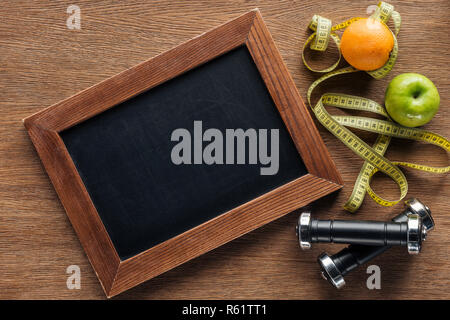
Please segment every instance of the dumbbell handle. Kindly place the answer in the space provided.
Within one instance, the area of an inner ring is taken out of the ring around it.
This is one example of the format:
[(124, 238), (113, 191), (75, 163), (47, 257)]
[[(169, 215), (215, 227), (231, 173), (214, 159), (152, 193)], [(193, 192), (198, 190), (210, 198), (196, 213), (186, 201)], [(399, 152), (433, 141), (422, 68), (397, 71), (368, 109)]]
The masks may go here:
[(414, 214), (409, 216), (406, 222), (391, 222), (369, 221), (343, 220), (325, 220), (311, 219), (310, 212), (305, 212), (300, 216), (298, 226), (298, 233), (300, 244), (303, 249), (309, 248), (312, 243), (324, 242), (327, 243), (339, 243), (356, 244), (372, 246), (390, 246), (394, 245), (407, 246), (410, 253), (419, 253), (421, 244), (426, 235), (426, 230), (422, 225), (420, 217)]
[[(345, 275), (357, 267), (366, 263), (384, 252), (393, 246), (368, 246), (357, 244), (351, 244), (351, 245), (343, 249), (336, 254), (331, 256), (331, 258), (334, 262), (339, 270), (340, 270), (342, 275)], [(393, 221), (399, 223), (403, 222), (407, 222), (407, 215), (401, 215), (394, 218)]]
[(310, 230), (310, 243), (317, 243), (321, 242), (330, 243), (338, 243), (357, 244), (373, 246), (378, 246), (397, 245), (402, 246), (407, 244), (407, 238), (408, 224), (405, 222), (401, 223), (389, 222), (367, 221), (330, 220), (312, 220)]

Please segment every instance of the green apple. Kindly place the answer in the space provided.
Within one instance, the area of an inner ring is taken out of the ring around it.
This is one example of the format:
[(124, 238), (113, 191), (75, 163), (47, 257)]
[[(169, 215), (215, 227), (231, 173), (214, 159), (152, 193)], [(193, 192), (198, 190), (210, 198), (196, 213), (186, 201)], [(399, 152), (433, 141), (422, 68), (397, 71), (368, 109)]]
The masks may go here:
[(391, 118), (401, 125), (408, 127), (415, 127), (423, 125), (429, 122), (438, 110), (440, 102), (440, 97), (437, 89), (431, 80), (421, 74), (413, 73), (404, 73), (395, 77), (388, 85), (385, 96), (385, 106), (387, 111)]

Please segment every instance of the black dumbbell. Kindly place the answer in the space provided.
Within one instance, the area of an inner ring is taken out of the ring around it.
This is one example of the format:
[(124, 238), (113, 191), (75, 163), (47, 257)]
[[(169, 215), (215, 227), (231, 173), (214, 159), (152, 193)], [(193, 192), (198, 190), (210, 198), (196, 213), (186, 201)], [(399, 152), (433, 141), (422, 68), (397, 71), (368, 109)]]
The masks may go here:
[[(322, 270), (322, 276), (331, 283), (334, 287), (339, 288), (343, 287), (345, 284), (344, 276), (351, 271), (359, 266), (364, 264), (389, 249), (392, 246), (369, 246), (353, 244), (331, 256), (324, 252), (318, 258), (318, 262)], [(405, 222), (408, 220), (408, 216), (415, 214), (421, 217), (423, 226), (426, 228), (427, 232), (433, 230), (435, 225), (429, 208), (418, 200), (413, 198), (405, 202), (406, 208), (402, 213), (392, 219), (394, 222)]]
[(409, 215), (406, 222), (357, 221), (355, 220), (324, 220), (312, 219), (310, 212), (303, 212), (299, 218), (297, 228), (297, 233), (300, 245), (302, 249), (309, 249), (312, 243), (337, 243), (358, 244), (372, 246), (391, 246), (395, 245), (406, 246), (410, 254), (416, 254), (420, 252), (422, 242), (426, 237), (426, 229), (423, 225), (420, 216), (416, 214)]

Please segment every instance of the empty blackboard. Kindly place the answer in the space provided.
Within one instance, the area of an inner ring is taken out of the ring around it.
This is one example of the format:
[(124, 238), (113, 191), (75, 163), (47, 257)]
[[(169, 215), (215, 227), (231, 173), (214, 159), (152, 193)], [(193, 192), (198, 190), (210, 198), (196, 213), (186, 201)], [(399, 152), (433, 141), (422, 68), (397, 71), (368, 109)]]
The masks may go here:
[[(246, 47), (242, 46), (119, 105), (61, 133), (62, 138), (121, 258), (126, 259), (269, 191), (308, 173)], [(174, 164), (171, 159), (171, 152), (177, 141), (171, 141), (171, 133), (178, 128), (187, 128), (193, 137), (194, 121), (201, 121), (203, 129), (214, 128), (224, 132), (228, 129), (279, 129), (279, 157), (278, 172), (273, 175), (261, 175), (260, 164), (236, 164), (237, 160), (232, 164)]]
[[(230, 241), (342, 187), (342, 181), (258, 10), (254, 10), (49, 107), (25, 119), (24, 124), (84, 249), (108, 297), (113, 296)], [(244, 143), (227, 145), (229, 130), (240, 133)], [(181, 136), (190, 138), (189, 151), (175, 152), (183, 140)], [(209, 154), (205, 151), (216, 138), (224, 143)]]

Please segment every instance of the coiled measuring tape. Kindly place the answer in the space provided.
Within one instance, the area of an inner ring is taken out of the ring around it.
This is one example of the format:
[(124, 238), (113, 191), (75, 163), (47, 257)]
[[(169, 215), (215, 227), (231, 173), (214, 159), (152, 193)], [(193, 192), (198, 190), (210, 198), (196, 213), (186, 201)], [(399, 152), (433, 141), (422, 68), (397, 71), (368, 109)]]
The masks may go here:
[[(354, 212), (360, 207), (367, 193), (379, 204), (385, 206), (395, 205), (405, 197), (408, 191), (408, 184), (405, 176), (398, 166), (402, 166), (432, 173), (445, 173), (450, 171), (450, 166), (444, 167), (434, 167), (406, 162), (388, 160), (384, 156), (392, 137), (416, 140), (436, 145), (450, 152), (450, 141), (437, 134), (421, 129), (404, 127), (393, 122), (383, 106), (372, 100), (366, 98), (337, 93), (327, 93), (321, 96), (314, 108), (311, 103), (311, 96), (313, 91), (320, 83), (334, 76), (361, 71), (350, 66), (335, 70), (341, 60), (340, 39), (335, 31), (343, 29), (362, 17), (353, 18), (332, 27), (331, 20), (315, 15), (308, 26), (313, 32), (304, 45), (302, 53), (302, 59), (306, 67), (311, 71), (325, 73), (325, 74), (312, 83), (308, 90), (307, 95), (308, 102), (319, 122), (350, 149), (365, 161), (356, 180), (352, 194), (344, 206), (347, 211)], [(398, 56), (398, 47), (397, 36), (400, 30), (401, 22), (401, 17), (391, 4), (380, 2), (371, 17), (379, 20), (385, 24), (392, 18), (394, 25), (394, 32), (391, 31), (394, 39), (394, 45), (389, 58), (385, 65), (380, 68), (366, 73), (377, 79), (384, 78), (392, 69)], [(334, 64), (327, 68), (320, 70), (315, 70), (307, 64), (304, 53), (309, 44), (311, 50), (325, 51), (331, 39), (335, 42), (339, 52), (339, 58)], [(383, 172), (396, 182), (400, 190), (400, 197), (396, 200), (386, 200), (376, 194), (370, 186), (370, 180), (377, 171)], [(344, 116), (330, 115), (325, 108), (325, 105), (340, 108), (372, 112), (384, 116), (386, 120), (357, 116)], [(350, 127), (377, 133), (378, 137), (371, 147), (346, 127)]]

